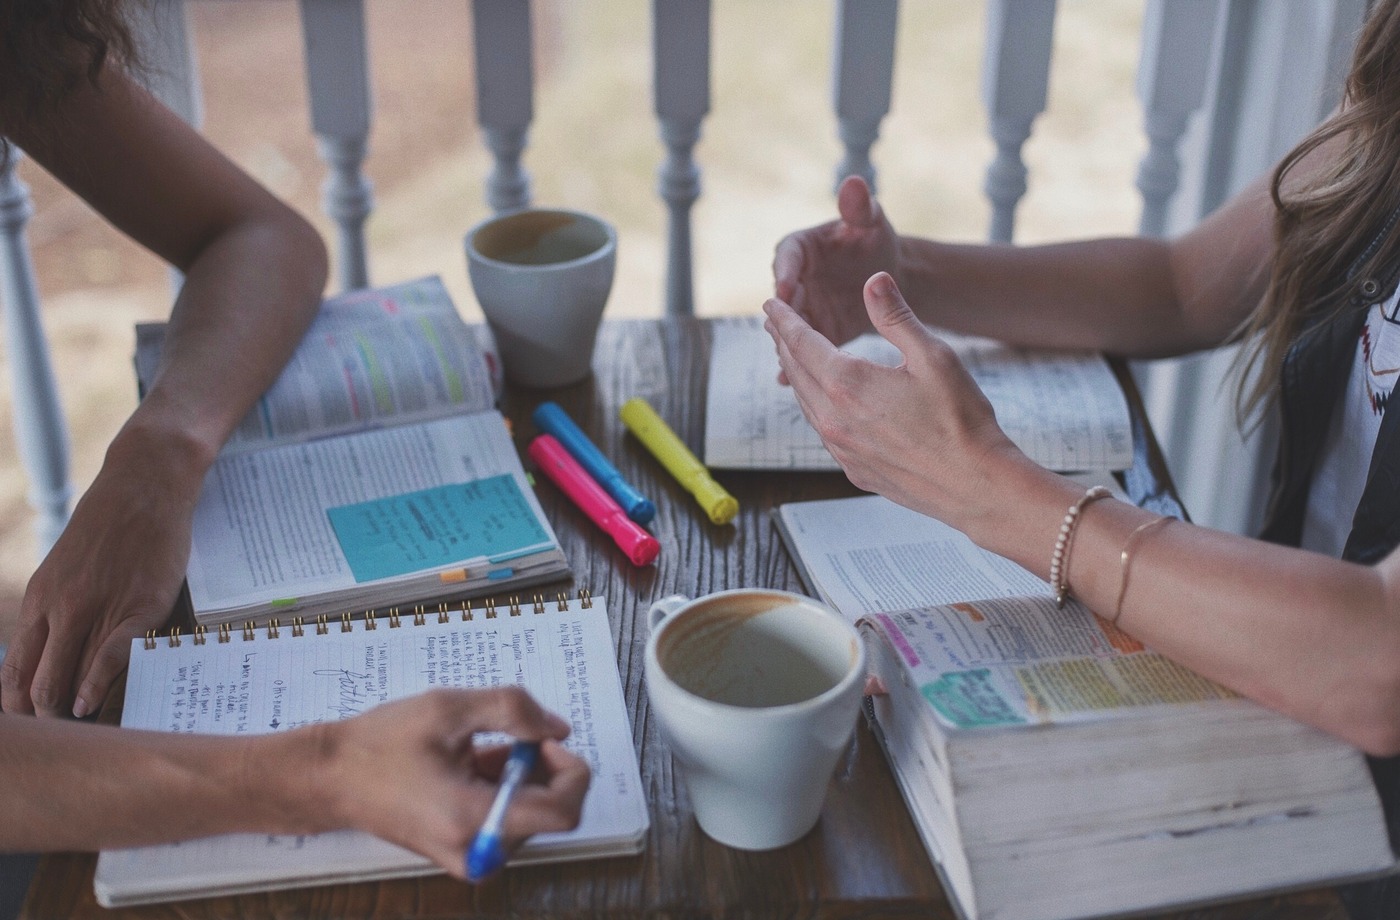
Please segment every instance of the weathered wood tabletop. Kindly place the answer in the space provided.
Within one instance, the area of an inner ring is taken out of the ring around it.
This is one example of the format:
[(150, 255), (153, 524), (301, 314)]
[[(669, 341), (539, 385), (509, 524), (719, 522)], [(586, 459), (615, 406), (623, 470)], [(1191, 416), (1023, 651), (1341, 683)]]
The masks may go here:
[[(573, 581), (547, 587), (549, 591), (585, 588), (606, 597), (652, 825), (642, 855), (517, 868), (477, 888), (442, 876), (209, 899), (115, 911), (98, 908), (93, 897), (93, 854), (56, 854), (42, 859), (21, 916), (25, 918), (286, 918), (507, 916), (512, 917), (954, 917), (878, 745), (862, 724), (833, 779), (823, 814), (815, 830), (790, 847), (763, 854), (734, 851), (706, 839), (694, 820), (688, 797), (648, 711), (642, 680), (646, 611), (653, 600), (675, 592), (691, 596), (742, 585), (804, 590), (770, 520), (769, 511), (784, 502), (859, 494), (840, 474), (827, 473), (722, 472), (716, 476), (739, 500), (742, 512), (732, 525), (717, 526), (622, 427), (617, 410), (631, 396), (645, 397), (699, 455), (703, 439), (710, 331), (706, 320), (606, 321), (594, 357), (595, 376), (563, 391), (508, 391), (503, 404), (521, 448), (536, 433), (529, 413), (544, 398), (559, 402), (635, 485), (659, 505), (653, 529), (663, 548), (656, 566), (635, 569), (616, 547), (546, 480), (537, 491), (572, 566)], [(1334, 891), (1327, 889), (1172, 913), (1179, 920), (1347, 918)], [(1170, 502), (1170, 488), (1151, 437), (1139, 431), (1139, 465), (1128, 479), (1129, 494)]]

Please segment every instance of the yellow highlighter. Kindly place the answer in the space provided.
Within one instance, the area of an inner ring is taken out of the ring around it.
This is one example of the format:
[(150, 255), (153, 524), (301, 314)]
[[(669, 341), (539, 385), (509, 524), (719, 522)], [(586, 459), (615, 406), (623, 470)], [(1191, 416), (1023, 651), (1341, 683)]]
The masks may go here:
[(632, 398), (621, 407), (620, 416), (625, 425), (647, 448), (685, 489), (693, 494), (714, 524), (726, 524), (732, 521), (738, 511), (737, 500), (713, 479), (706, 468), (644, 399)]

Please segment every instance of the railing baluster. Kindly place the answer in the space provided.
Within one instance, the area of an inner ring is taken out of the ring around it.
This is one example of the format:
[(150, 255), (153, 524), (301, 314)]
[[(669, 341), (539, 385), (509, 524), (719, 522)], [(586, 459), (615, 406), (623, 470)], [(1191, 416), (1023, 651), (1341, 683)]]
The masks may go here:
[(700, 172), (692, 157), (710, 101), (710, 0), (653, 0), (655, 110), (668, 155), (659, 172), (659, 191), (669, 207), (668, 258), (666, 308), (670, 316), (688, 316), (694, 313), (690, 209), (701, 193)]
[(198, 68), (190, 38), (186, 12), (186, 0), (150, 0), (129, 6), (132, 32), (140, 46), (144, 67), (137, 73), (151, 93), (189, 124), (198, 127), (203, 123), (202, 94)]
[(4, 307), (6, 356), (9, 363), (15, 415), (14, 427), (19, 455), (30, 483), (29, 502), (39, 515), (35, 525), (40, 558), (47, 553), (59, 536), (68, 518), (72, 489), (69, 477), (69, 439), (57, 391), (57, 385), (40, 316), (37, 286), (25, 238), (25, 227), (34, 210), (27, 187), (17, 176), (16, 169), (22, 153), (11, 146), (7, 162), (0, 166), (0, 304)]
[(838, 0), (834, 49), (834, 105), (845, 154), (836, 171), (836, 186), (848, 175), (859, 175), (875, 190), (876, 182), (870, 150), (879, 135), (880, 123), (890, 111), (897, 26), (898, 0)]
[(496, 213), (528, 207), (531, 199), (530, 178), (520, 163), (533, 117), (532, 29), (529, 3), (512, 0), (472, 0), (474, 46), (476, 65), (477, 113), (485, 141), (494, 159), (494, 167), (486, 182), (487, 201)]
[(998, 156), (988, 168), (984, 188), (993, 208), (989, 239), (994, 242), (1012, 241), (1016, 206), (1027, 190), (1026, 171), (1020, 150), (1030, 135), (1033, 122), (1046, 106), (1056, 0), (992, 0), (988, 8), (988, 24), (983, 76), (983, 95)]
[(361, 169), (367, 150), (371, 108), (363, 0), (300, 0), (313, 132), (318, 138), (318, 151), (331, 169), (323, 187), (323, 207), (338, 227), (338, 283), (343, 290), (368, 286), (364, 224), (373, 207), (372, 185)]
[[(186, 0), (153, 0), (145, 3), (132, 4), (127, 8), (132, 34), (140, 46), (140, 52), (144, 66), (137, 71), (137, 75), (152, 94), (187, 123), (197, 128), (203, 123), (202, 89), (188, 26)], [(178, 297), (185, 275), (171, 265), (167, 270), (173, 298)]]
[(1144, 199), (1139, 233), (1158, 238), (1166, 233), (1167, 208), (1179, 185), (1180, 165), (1177, 150), (1191, 114), (1202, 107), (1220, 9), (1219, 0), (1177, 0), (1173, 3), (1149, 0), (1144, 19), (1142, 49), (1137, 85), (1138, 95), (1143, 105), (1149, 148), (1139, 167), (1136, 184)]

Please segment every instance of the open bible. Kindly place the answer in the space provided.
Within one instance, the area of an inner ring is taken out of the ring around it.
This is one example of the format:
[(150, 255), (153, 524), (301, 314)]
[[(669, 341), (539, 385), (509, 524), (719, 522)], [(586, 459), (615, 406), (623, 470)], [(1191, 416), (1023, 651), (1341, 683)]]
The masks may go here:
[[(194, 516), (188, 583), (196, 622), (213, 625), (357, 611), (505, 591), (567, 576), (567, 562), (532, 490), (501, 414), (494, 408), (500, 387), (499, 365), (459, 316), (439, 278), (433, 277), (382, 289), (358, 291), (327, 300), (283, 373), (248, 415), (208, 473)], [(158, 374), (164, 325), (138, 326), (137, 371), (144, 390)]]
[(1396, 865), (1378, 796), (1362, 753), (1334, 738), (1255, 704), (1161, 656), (1075, 602), (1057, 610), (1048, 584), (935, 520), (873, 496), (783, 505), (776, 514), (780, 529), (810, 589), (860, 625), (874, 670), (888, 693), (868, 698), (867, 714), (949, 897), (967, 918), (1055, 920), (1143, 911), (1381, 873)]

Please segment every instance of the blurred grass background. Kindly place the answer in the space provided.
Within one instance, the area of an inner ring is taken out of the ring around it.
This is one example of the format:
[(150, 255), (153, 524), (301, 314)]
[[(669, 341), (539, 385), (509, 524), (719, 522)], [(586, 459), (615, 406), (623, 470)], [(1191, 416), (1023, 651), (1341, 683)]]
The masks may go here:
[[(833, 170), (841, 155), (830, 100), (833, 6), (808, 0), (714, 0), (711, 109), (697, 152), (705, 192), (693, 211), (697, 311), (703, 315), (754, 313), (769, 293), (773, 244), (791, 229), (831, 219)], [(663, 154), (651, 108), (650, 4), (645, 0), (533, 0), (536, 35), (536, 120), (526, 158), (537, 203), (594, 211), (612, 220), (619, 229), (618, 273), (607, 316), (656, 316), (662, 312), (667, 211), (654, 190)], [(488, 213), (482, 186), (491, 164), (475, 129), (470, 9), (462, 0), (366, 0), (375, 112), (367, 172), (375, 185), (376, 209), (367, 226), (373, 284), (441, 273), (466, 318), (479, 319), (461, 255), (461, 234)], [(1032, 177), (1018, 216), (1018, 243), (1135, 232), (1139, 204), (1132, 177), (1145, 147), (1133, 85), (1144, 0), (1082, 0), (1059, 6), (1049, 107), (1023, 152)], [(19, 172), (34, 194), (36, 213), (28, 229), (73, 449), (73, 477), (79, 494), (94, 477), (107, 443), (136, 403), (130, 362), (134, 321), (164, 318), (170, 298), (164, 265), (120, 235), (27, 161)], [(980, 188), (993, 152), (980, 99), (984, 3), (909, 2), (901, 5), (893, 108), (874, 151), (883, 206), (900, 231), (973, 242), (985, 237), (989, 212)], [(335, 238), (318, 202), (324, 172), (309, 131), (298, 12), (291, 0), (202, 1), (188, 5), (205, 100), (204, 133), (228, 155)], [(12, 434), (7, 370), (0, 378), (0, 645), (12, 634), (25, 584), (36, 563), (32, 518)]]

